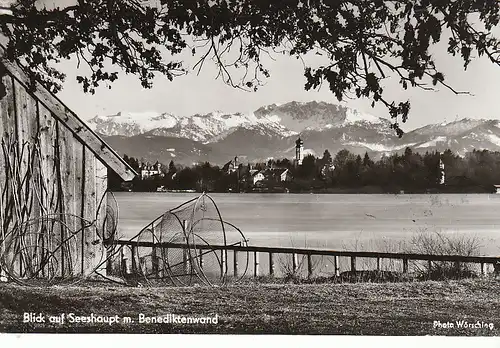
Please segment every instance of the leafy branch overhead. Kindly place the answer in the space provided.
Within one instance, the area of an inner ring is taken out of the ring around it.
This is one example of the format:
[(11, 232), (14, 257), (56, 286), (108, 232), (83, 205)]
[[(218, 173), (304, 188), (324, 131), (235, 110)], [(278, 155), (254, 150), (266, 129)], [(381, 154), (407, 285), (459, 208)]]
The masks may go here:
[[(465, 69), (473, 58), (484, 55), (494, 64), (500, 65), (500, 42), (490, 31), (499, 23), (499, 0), (405, 0), (393, 1), (337, 0), (162, 0), (162, 7), (147, 7), (134, 0), (74, 0), (74, 4), (64, 8), (40, 9), (33, 0), (20, 0), (12, 9), (13, 13), (0, 15), (0, 30), (8, 39), (7, 54), (9, 59), (18, 59), (25, 65), (29, 73), (57, 93), (65, 76), (53, 67), (55, 62), (75, 56), (79, 66), (86, 65), (90, 72), (77, 77), (85, 91), (93, 93), (102, 82), (108, 85), (117, 79), (120, 70), (137, 75), (145, 88), (151, 87), (155, 73), (163, 74), (170, 80), (192, 69), (198, 73), (207, 61), (212, 61), (218, 69), (218, 77), (231, 86), (254, 91), (271, 75), (264, 64), (266, 57), (281, 54), (302, 58), (308, 54), (321, 55), (325, 62), (317, 66), (304, 66), (305, 86), (306, 91), (326, 84), (339, 101), (354, 96), (385, 104), (394, 121), (393, 128), (402, 136), (398, 120), (406, 121), (410, 108), (408, 101), (393, 101), (384, 93), (383, 79), (395, 75), (403, 88), (413, 87), (428, 89), (441, 85), (458, 94), (438, 69), (430, 53), (430, 47), (442, 40), (447, 40), (447, 53), (461, 56)], [(196, 57), (197, 62), (191, 69), (183, 64), (186, 52)]]

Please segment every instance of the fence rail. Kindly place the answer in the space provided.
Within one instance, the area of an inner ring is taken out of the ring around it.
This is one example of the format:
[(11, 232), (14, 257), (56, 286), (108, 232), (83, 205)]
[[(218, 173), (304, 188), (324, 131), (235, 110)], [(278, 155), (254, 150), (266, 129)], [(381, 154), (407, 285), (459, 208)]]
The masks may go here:
[[(420, 261), (437, 262), (472, 263), (481, 264), (481, 273), (484, 273), (484, 264), (493, 264), (496, 272), (499, 267), (495, 266), (500, 264), (500, 256), (474, 256), (452, 255), (441, 255), (406, 253), (370, 252), (366, 251), (347, 251), (301, 248), (228, 245), (196, 245), (196, 246), (177, 243), (162, 242), (162, 243), (128, 240), (115, 240), (108, 243), (118, 246), (128, 246), (131, 250), (132, 255), (137, 254), (137, 248), (152, 248), (155, 254), (157, 249), (183, 249), (194, 248), (200, 250), (223, 251), (233, 251), (235, 261), (237, 252), (244, 252), (253, 253), (253, 276), (257, 276), (261, 275), (260, 262), (261, 259), (260, 254), (268, 254), (268, 274), (272, 276), (275, 274), (275, 268), (276, 254), (289, 254), (293, 257), (291, 266), (294, 272), (299, 266), (298, 255), (304, 256), (307, 261), (307, 273), (309, 277), (313, 274), (312, 256), (325, 256), (334, 257), (334, 268), (337, 276), (339, 273), (339, 257), (346, 257), (350, 258), (350, 271), (356, 272), (356, 258), (365, 258), (376, 259), (377, 270), (380, 270), (381, 259), (385, 259), (402, 260), (402, 269), (403, 273), (408, 273), (408, 261)], [(238, 275), (238, 263), (234, 261), (234, 274)], [(135, 263), (134, 259), (131, 263)]]

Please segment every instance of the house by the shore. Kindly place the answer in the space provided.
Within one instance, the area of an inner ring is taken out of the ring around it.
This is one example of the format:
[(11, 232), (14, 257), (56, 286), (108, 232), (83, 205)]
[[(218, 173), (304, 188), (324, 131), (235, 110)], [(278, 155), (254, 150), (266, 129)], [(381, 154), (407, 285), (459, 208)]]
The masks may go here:
[(268, 168), (260, 171), (252, 170), (250, 172), (252, 176), (252, 180), (254, 185), (265, 180), (272, 180), (278, 182), (286, 182), (292, 180), (292, 176), (290, 172), (287, 168)]

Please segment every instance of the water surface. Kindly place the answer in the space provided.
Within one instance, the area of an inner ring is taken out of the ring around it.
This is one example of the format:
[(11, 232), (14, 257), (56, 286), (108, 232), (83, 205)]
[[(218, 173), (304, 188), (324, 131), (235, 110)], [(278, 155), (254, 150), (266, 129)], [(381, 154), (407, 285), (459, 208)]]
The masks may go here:
[[(400, 243), (411, 241), (417, 234), (433, 232), (477, 238), (480, 242), (482, 254), (495, 255), (500, 254), (500, 195), (488, 194), (406, 194), (402, 195), (380, 194), (232, 194), (216, 193), (211, 194), (221, 212), (223, 219), (238, 226), (249, 240), (249, 245), (276, 246), (312, 247), (334, 249), (396, 251)], [(173, 193), (150, 193), (120, 192), (115, 194), (119, 207), (119, 234), (125, 237), (130, 237), (136, 234), (141, 228), (166, 211), (198, 195), (197, 194)], [(213, 235), (209, 238), (219, 238)]]

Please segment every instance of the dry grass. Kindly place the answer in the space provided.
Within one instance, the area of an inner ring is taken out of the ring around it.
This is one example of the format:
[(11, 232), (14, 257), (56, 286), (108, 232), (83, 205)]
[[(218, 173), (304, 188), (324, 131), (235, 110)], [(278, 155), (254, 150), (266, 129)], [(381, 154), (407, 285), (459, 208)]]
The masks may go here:
[[(165, 288), (132, 288), (95, 284), (67, 287), (36, 288), (5, 284), (0, 285), (0, 332), (124, 332), (147, 333), (248, 333), (389, 335), (500, 335), (500, 329), (500, 282), (493, 279), (469, 280), (438, 282), (431, 281), (401, 283), (313, 284), (305, 285), (283, 284), (258, 284), (211, 288), (205, 287)], [(158, 324), (119, 324), (110, 326), (106, 324), (64, 324), (22, 324), (23, 312), (41, 312), (48, 316), (64, 313), (129, 316), (137, 320), (139, 312), (148, 315), (163, 315), (170, 313), (193, 316), (219, 315), (218, 325)], [(454, 322), (458, 320), (493, 323), (495, 329), (433, 329), (434, 320)]]

